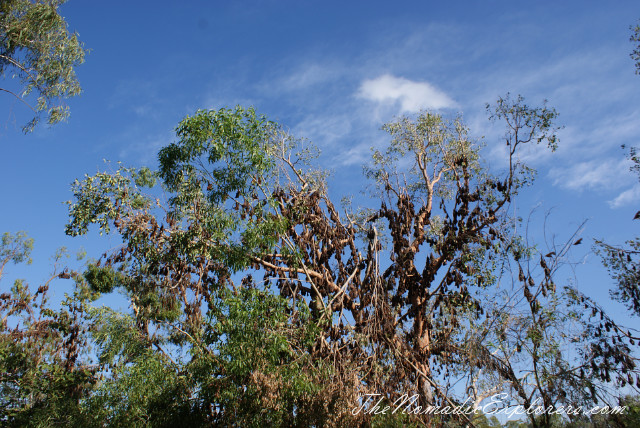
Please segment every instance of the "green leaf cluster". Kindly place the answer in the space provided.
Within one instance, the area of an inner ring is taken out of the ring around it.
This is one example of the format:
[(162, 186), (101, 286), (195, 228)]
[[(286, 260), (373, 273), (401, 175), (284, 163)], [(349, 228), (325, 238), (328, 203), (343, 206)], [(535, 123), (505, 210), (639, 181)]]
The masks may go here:
[[(69, 32), (66, 22), (57, 9), (66, 0), (5, 0), (0, 3), (0, 72), (4, 77), (8, 72), (21, 81), (22, 89), (18, 94), (7, 87), (0, 88), (26, 104), (34, 111), (35, 115), (23, 128), (24, 132), (31, 131), (43, 116), (49, 124), (54, 124), (66, 119), (69, 115), (68, 107), (63, 103), (64, 99), (81, 94), (81, 88), (75, 73), (75, 67), (84, 62), (85, 50), (77, 35)], [(27, 103), (32, 93), (35, 98), (33, 105)]]

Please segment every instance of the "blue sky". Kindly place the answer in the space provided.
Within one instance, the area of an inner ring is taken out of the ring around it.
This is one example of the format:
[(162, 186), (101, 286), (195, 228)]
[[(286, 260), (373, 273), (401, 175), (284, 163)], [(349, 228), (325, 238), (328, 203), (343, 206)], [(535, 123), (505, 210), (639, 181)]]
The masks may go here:
[(501, 168), (502, 130), (488, 123), (483, 105), (508, 92), (523, 95), (532, 106), (545, 99), (560, 112), (560, 148), (554, 154), (539, 146), (524, 156), (539, 172), (535, 186), (525, 192), (517, 207), (525, 217), (534, 206), (539, 224), (548, 210), (552, 210), (546, 239), (565, 240), (583, 220), (588, 220), (582, 234), (586, 243), (573, 250), (572, 258), (585, 263), (576, 270), (579, 286), (604, 300), (611, 282), (589, 247), (594, 237), (617, 243), (638, 234), (640, 222), (630, 220), (640, 207), (640, 182), (628, 169), (620, 144), (637, 145), (640, 128), (640, 76), (634, 76), (629, 27), (640, 18), (638, 2), (565, 1), (559, 2), (469, 1), (465, 2), (297, 1), (118, 1), (102, 2), (71, 0), (60, 10), (91, 52), (77, 72), (85, 93), (70, 102), (71, 117), (68, 123), (49, 128), (42, 126), (26, 137), (19, 131), (30, 113), (9, 97), (0, 98), (0, 187), (3, 197), (0, 212), (2, 231), (28, 230), (36, 240), (36, 263), (31, 274), (12, 267), (19, 276), (33, 276), (33, 282), (44, 277), (52, 252), (62, 244), (74, 250), (83, 245), (91, 255), (118, 244), (118, 240), (64, 237), (71, 181), (104, 167), (103, 159), (135, 165), (155, 165), (157, 149), (173, 141), (173, 130), (181, 118), (201, 108), (248, 105), (316, 143), (322, 150), (322, 164), (333, 170), (333, 194), (357, 193), (365, 184), (360, 165), (368, 158), (371, 146), (380, 147), (387, 139), (380, 126), (399, 114), (414, 114), (421, 109), (436, 109), (448, 116), (460, 112), (476, 137), (485, 136), (487, 160), (496, 168)]

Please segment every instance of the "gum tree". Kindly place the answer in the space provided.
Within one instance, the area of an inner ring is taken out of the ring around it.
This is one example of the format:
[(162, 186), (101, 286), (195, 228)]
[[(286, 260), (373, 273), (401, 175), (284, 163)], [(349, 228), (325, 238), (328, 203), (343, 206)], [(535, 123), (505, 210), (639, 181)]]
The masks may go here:
[[(596, 240), (596, 251), (601, 257), (605, 266), (609, 271), (616, 284), (615, 288), (610, 292), (613, 298), (626, 305), (628, 310), (635, 316), (640, 316), (640, 238), (636, 237), (627, 241), (625, 245), (616, 245), (600, 240)], [(635, 62), (636, 74), (640, 74), (640, 25), (631, 26), (632, 34), (630, 40), (635, 47), (630, 55)], [(640, 157), (637, 147), (629, 147), (628, 158), (632, 163), (630, 170), (640, 178)], [(638, 211), (633, 220), (640, 220), (640, 211)], [(627, 148), (623, 145), (623, 151)]]
[[(515, 234), (509, 208), (521, 188), (531, 182), (534, 172), (518, 160), (518, 152), (525, 145), (542, 144), (556, 148), (554, 109), (527, 106), (522, 98), (504, 97), (489, 110), (492, 118), (504, 125), (505, 167), (491, 172), (482, 161), (480, 145), (471, 138), (462, 120), (424, 111), (415, 118), (404, 117), (384, 126), (391, 140), (386, 150), (374, 152), (373, 162), (364, 170), (373, 183), (372, 208), (355, 210), (337, 206), (329, 195), (325, 174), (312, 166), (313, 150), (255, 112), (243, 108), (200, 111), (180, 122), (176, 142), (159, 151), (160, 171), (126, 169), (89, 176), (75, 183), (68, 234), (84, 234), (93, 223), (103, 232), (120, 234), (124, 244), (89, 267), (84, 276), (93, 290), (105, 293), (120, 290), (128, 297), (132, 311), (123, 324), (101, 317), (104, 363), (121, 367), (121, 376), (100, 389), (106, 392), (129, 388), (145, 376), (130, 371), (139, 361), (158, 362), (151, 370), (158, 382), (155, 396), (131, 404), (145, 417), (156, 421), (167, 397), (178, 397), (173, 412), (209, 422), (230, 420), (241, 413), (249, 426), (267, 408), (282, 423), (361, 424), (422, 422), (434, 425), (454, 423), (446, 416), (395, 414), (390, 421), (350, 411), (364, 394), (381, 394), (389, 404), (405, 394), (419, 396), (416, 406), (455, 406), (464, 396), (452, 386), (455, 379), (481, 397), (478, 381), (489, 375), (518, 403), (528, 405), (539, 399), (549, 406), (600, 399), (601, 395), (588, 391), (632, 374), (635, 366), (628, 346), (607, 346), (612, 327), (617, 341), (631, 341), (600, 309), (583, 296), (568, 289), (556, 290), (554, 258), (542, 259)], [(556, 351), (570, 339), (553, 336), (574, 321), (581, 325), (579, 360)], [(562, 303), (573, 308), (585, 304), (602, 323), (567, 312), (567, 319), (555, 316)], [(117, 325), (126, 325), (138, 351), (132, 354), (114, 338)], [(499, 306), (507, 280), (512, 286), (508, 299), (518, 304)], [(238, 387), (247, 392), (247, 401), (236, 407)], [(553, 422), (543, 417), (530, 420), (536, 426), (547, 426)], [(255, 348), (257, 342), (267, 344), (265, 353)], [(456, 415), (460, 423), (473, 423), (464, 416)], [(121, 415), (133, 415), (131, 408), (123, 408)]]
[(30, 132), (43, 117), (50, 124), (55, 124), (69, 117), (68, 107), (64, 104), (64, 100), (77, 95), (82, 91), (75, 74), (75, 67), (84, 62), (85, 51), (76, 34), (69, 32), (66, 22), (57, 9), (67, 0), (5, 0), (0, 3), (0, 72), (5, 80), (0, 87), (0, 91), (18, 100), (33, 112), (34, 116), (23, 128), (24, 132)]
[[(251, 267), (263, 252), (272, 253), (278, 238), (286, 231), (287, 219), (277, 215), (277, 201), (272, 195), (280, 177), (277, 173), (274, 152), (283, 142), (276, 126), (249, 110), (239, 108), (199, 112), (183, 121), (177, 129), (178, 142), (160, 151), (161, 168), (159, 174), (122, 168), (114, 173), (100, 173), (75, 183), (68, 234), (83, 234), (93, 222), (104, 232), (117, 232), (123, 237), (123, 246), (90, 266), (84, 275), (93, 290), (106, 294), (119, 289), (129, 300), (132, 314), (116, 314), (105, 308), (96, 313), (96, 334), (101, 368), (114, 374), (98, 385), (95, 394), (88, 402), (97, 423), (132, 423), (140, 419), (152, 424), (179, 423), (261, 426), (266, 422), (275, 426), (350, 426), (349, 404), (358, 398), (347, 387), (355, 382), (348, 375), (340, 384), (329, 360), (314, 353), (320, 331), (304, 301), (281, 298), (265, 281), (253, 280)], [(165, 203), (161, 189), (151, 190), (158, 175), (164, 180), (163, 186), (169, 196)], [(122, 401), (120, 393), (131, 389), (139, 392)]]
[[(95, 381), (95, 367), (89, 364), (86, 358), (88, 339), (87, 304), (95, 295), (86, 286), (80, 274), (59, 267), (63, 253), (56, 254), (56, 264), (50, 277), (34, 291), (25, 280), (15, 280), (11, 287), (6, 287), (1, 274), (8, 264), (31, 263), (30, 255), (34, 242), (23, 233), (12, 234), (4, 233), (0, 245), (0, 339), (0, 420), (3, 426), (44, 426), (78, 424), (84, 424), (80, 404), (81, 400), (87, 397)], [(56, 309), (49, 303), (51, 286), (57, 281), (73, 279), (76, 285), (74, 293), (66, 297)]]

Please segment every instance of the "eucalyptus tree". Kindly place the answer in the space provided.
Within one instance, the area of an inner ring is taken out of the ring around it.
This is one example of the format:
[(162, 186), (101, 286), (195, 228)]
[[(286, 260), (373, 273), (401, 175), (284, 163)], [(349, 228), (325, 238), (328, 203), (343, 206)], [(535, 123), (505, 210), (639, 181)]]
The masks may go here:
[[(616, 283), (615, 287), (611, 292), (612, 297), (624, 304), (633, 315), (640, 317), (640, 238), (636, 237), (630, 239), (623, 245), (617, 245), (601, 240), (596, 240), (596, 251), (601, 257), (605, 266)], [(640, 25), (631, 26), (632, 34), (630, 40), (635, 47), (630, 55), (635, 62), (636, 74), (640, 74)], [(638, 147), (629, 147), (627, 156), (631, 163), (630, 170), (640, 178), (640, 156), (638, 152)], [(633, 220), (640, 220), (640, 210), (634, 216)], [(628, 148), (623, 145), (623, 150)]]
[[(339, 373), (344, 379), (339, 385), (329, 358), (318, 358), (314, 350), (321, 331), (303, 300), (291, 301), (269, 291), (269, 281), (255, 280), (252, 267), (263, 253), (271, 252), (288, 227), (287, 219), (278, 215), (278, 202), (272, 195), (280, 178), (275, 172), (274, 151), (283, 141), (275, 125), (247, 108), (201, 111), (182, 121), (177, 130), (179, 141), (160, 151), (160, 173), (123, 168), (111, 173), (100, 173), (75, 183), (68, 234), (84, 234), (93, 222), (104, 232), (118, 232), (125, 244), (88, 268), (84, 276), (94, 291), (105, 293), (119, 290), (128, 297), (133, 312), (123, 316), (105, 308), (96, 312), (94, 328), (101, 368), (114, 374), (99, 385), (87, 404), (95, 423), (129, 424), (144, 420), (153, 425), (179, 423), (256, 426), (350, 426), (353, 422), (348, 406), (358, 398), (348, 387), (356, 382), (348, 373)], [(163, 178), (163, 189), (151, 190), (158, 176)], [(123, 399), (119, 398), (126, 391), (140, 391)]]
[[(80, 94), (81, 88), (75, 74), (75, 67), (84, 62), (85, 50), (76, 33), (70, 33), (66, 22), (57, 9), (67, 0), (3, 0), (0, 4), (0, 72), (5, 80), (0, 90), (18, 100), (34, 113), (34, 117), (22, 128), (26, 132), (30, 132), (43, 117), (51, 125), (66, 119), (69, 115), (68, 107), (64, 103), (65, 99)], [(7, 79), (8, 75), (20, 82)]]
[[(88, 339), (88, 319), (86, 311), (88, 303), (96, 295), (89, 290), (80, 274), (61, 267), (63, 252), (56, 253), (54, 269), (49, 278), (34, 290), (26, 281), (17, 278), (9, 288), (2, 274), (8, 264), (31, 263), (30, 256), (34, 241), (23, 232), (14, 234), (4, 233), (0, 242), (0, 331), (0, 423), (4, 426), (54, 426), (84, 425), (80, 402), (86, 398), (96, 380), (96, 367), (89, 364), (86, 358)], [(49, 303), (52, 285), (61, 280), (73, 280), (76, 286), (73, 295), (66, 296), (58, 306)]]
[[(626, 241), (625, 245), (617, 245), (601, 240), (595, 240), (595, 248), (596, 252), (602, 259), (604, 265), (608, 270), (615, 282), (615, 286), (611, 291), (612, 298), (624, 304), (633, 316), (640, 316), (640, 237), (635, 237)], [(630, 170), (640, 177), (640, 157), (635, 147), (630, 147), (628, 157), (632, 164)], [(640, 211), (638, 211), (635, 216), (634, 221), (640, 219)]]
[[(504, 125), (505, 167), (492, 172), (481, 158), (481, 147), (461, 120), (429, 112), (399, 119), (384, 126), (391, 140), (386, 150), (375, 151), (364, 173), (373, 183), (373, 207), (358, 209), (337, 206), (329, 195), (326, 174), (313, 166), (314, 148), (247, 108), (200, 111), (182, 121), (177, 129), (177, 141), (159, 151), (160, 171), (124, 169), (88, 176), (74, 184), (67, 234), (85, 234), (93, 223), (104, 233), (119, 233), (124, 244), (88, 267), (84, 277), (94, 292), (123, 291), (133, 311), (122, 319), (103, 311), (94, 325), (102, 363), (117, 373), (98, 388), (96, 408), (119, 408), (117, 415), (136, 415), (152, 424), (175, 415), (195, 421), (224, 424), (242, 415), (248, 426), (268, 412), (274, 424), (337, 425), (390, 423), (473, 423), (472, 415), (433, 415), (428, 409), (461, 404), (467, 392), (481, 398), (488, 375), (517, 405), (530, 406), (539, 400), (545, 407), (599, 401), (607, 382), (627, 382), (636, 371), (630, 347), (634, 340), (597, 306), (572, 288), (556, 287), (557, 258), (540, 256), (516, 234), (510, 205), (521, 189), (533, 181), (534, 172), (519, 160), (518, 152), (526, 145), (543, 144), (554, 150), (557, 144), (554, 109), (527, 106), (522, 98), (504, 97), (489, 109), (491, 118)], [(360, 412), (354, 411), (368, 394), (380, 394), (383, 404), (402, 403), (402, 395), (418, 397), (391, 415), (377, 415), (367, 402)], [(577, 358), (559, 351), (574, 339), (562, 336), (569, 325), (578, 325)], [(144, 378), (155, 380), (140, 387), (147, 392), (116, 403), (117, 392), (133, 389)], [(533, 426), (551, 426), (552, 418), (531, 416)], [(585, 305), (597, 321), (576, 309), (579, 305)], [(467, 385), (465, 392), (455, 388), (454, 380)], [(501, 291), (511, 284), (505, 305)], [(167, 397), (180, 397), (169, 405)]]

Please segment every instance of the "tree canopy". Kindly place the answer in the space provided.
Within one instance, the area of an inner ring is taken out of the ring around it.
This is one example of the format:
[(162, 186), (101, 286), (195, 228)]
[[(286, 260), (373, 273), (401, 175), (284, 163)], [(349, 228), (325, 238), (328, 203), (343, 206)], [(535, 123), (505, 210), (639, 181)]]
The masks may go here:
[[(3, 0), (0, 4), (0, 72), (5, 80), (0, 90), (14, 97), (33, 111), (34, 117), (22, 128), (26, 132), (30, 132), (43, 117), (51, 125), (66, 119), (69, 115), (68, 107), (64, 103), (65, 99), (80, 94), (81, 88), (75, 73), (75, 67), (84, 62), (85, 50), (76, 33), (70, 33), (67, 24), (57, 8), (67, 0)], [(8, 78), (20, 80), (19, 84), (6, 79)]]
[[(516, 155), (523, 146), (541, 144), (552, 150), (558, 145), (555, 109), (528, 106), (522, 97), (505, 96), (487, 108), (491, 120), (505, 126), (505, 168), (492, 171), (482, 158), (481, 143), (472, 139), (462, 119), (425, 111), (415, 117), (401, 117), (383, 127), (391, 140), (385, 149), (375, 151), (364, 172), (372, 184), (367, 206), (336, 205), (331, 198), (326, 173), (314, 166), (315, 148), (249, 108), (201, 110), (183, 120), (176, 129), (177, 141), (159, 150), (159, 171), (122, 167), (75, 181), (67, 233), (75, 237), (93, 229), (122, 238), (122, 245), (79, 270), (55, 271), (52, 280), (73, 280), (75, 291), (57, 312), (46, 307), (47, 282), (34, 293), (22, 282), (2, 296), (6, 355), (24, 355), (6, 367), (4, 421), (17, 426), (26, 419), (96, 425), (171, 426), (178, 424), (229, 426), (383, 426), (495, 424), (480, 413), (424, 414), (420, 409), (462, 406), (467, 396), (473, 409), (502, 392), (505, 406), (560, 408), (617, 404), (607, 385), (634, 386), (639, 382), (633, 347), (638, 338), (614, 322), (597, 303), (567, 284), (558, 284), (561, 259), (578, 240), (574, 238), (545, 256), (516, 232), (519, 221), (508, 208), (521, 190), (532, 183), (535, 173)], [(31, 244), (23, 235), (3, 239), (5, 263), (25, 261)], [(101, 294), (122, 293), (131, 305), (128, 313), (92, 304)], [(547, 412), (527, 416), (532, 427), (551, 426), (564, 418)], [(375, 414), (378, 407), (405, 402), (400, 412)], [(34, 379), (52, 379), (46, 389)], [(381, 405), (365, 398), (380, 395)]]
[[(545, 102), (536, 107), (509, 93), (486, 107), (489, 120), (504, 132), (494, 146), (503, 148), (498, 166), (487, 161), (484, 140), (476, 138), (461, 116), (429, 111), (398, 117), (381, 127), (389, 142), (376, 148), (363, 168), (368, 185), (356, 203), (336, 200), (329, 174), (317, 165), (318, 149), (249, 107), (198, 110), (177, 124), (174, 141), (158, 150), (159, 169), (113, 166), (73, 182), (66, 235), (107, 234), (120, 243), (95, 259), (81, 256), (72, 268), (63, 249), (56, 254), (50, 276), (35, 288), (20, 278), (0, 292), (0, 423), (9, 426), (146, 426), (483, 427), (563, 427), (634, 426), (639, 424), (638, 331), (623, 326), (596, 301), (565, 277), (568, 251), (583, 241), (576, 232), (544, 252), (530, 236), (514, 205), (526, 188), (535, 184), (536, 171), (523, 161), (522, 150), (557, 150), (558, 113)], [(24, 87), (22, 94), (1, 88), (19, 98), (36, 93), (35, 118), (24, 128), (31, 131), (42, 115), (52, 124), (69, 114), (61, 101), (81, 91), (72, 69), (83, 61), (84, 49), (57, 12), (62, 0), (11, 0), (0, 3), (0, 67), (4, 73), (14, 70)], [(611, 296), (626, 305), (633, 315), (640, 314), (638, 286), (640, 244), (637, 238), (620, 247), (597, 240), (596, 245), (616, 284)], [(7, 265), (30, 263), (33, 241), (25, 232), (5, 233), (0, 242), (0, 283)], [(118, 293), (126, 299), (127, 310), (100, 304), (100, 297)], [(69, 291), (58, 304), (52, 303), (51, 289), (63, 282)], [(634, 172), (640, 171), (636, 149), (629, 150)], [(631, 40), (639, 42), (637, 26)]]

